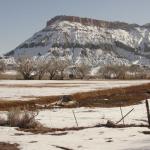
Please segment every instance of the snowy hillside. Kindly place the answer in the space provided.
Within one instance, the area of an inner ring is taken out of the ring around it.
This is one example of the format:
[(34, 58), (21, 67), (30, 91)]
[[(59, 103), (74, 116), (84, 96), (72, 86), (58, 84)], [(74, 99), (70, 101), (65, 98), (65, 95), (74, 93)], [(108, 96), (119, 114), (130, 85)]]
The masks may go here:
[(83, 61), (94, 67), (101, 65), (108, 64), (132, 64), (146, 65), (146, 66), (150, 64), (150, 25), (145, 25), (141, 26), (134, 24), (129, 24), (121, 22), (113, 22), (101, 21), (92, 19), (75, 17), (71, 16), (57, 16), (48, 21), (46, 27), (40, 31), (36, 33), (30, 38), (21, 44), (15, 49), (5, 55), (10, 56), (18, 57), (21, 55), (36, 56), (36, 55), (40, 56), (42, 55), (45, 57), (65, 57), (69, 58), (72, 63), (79, 63)]

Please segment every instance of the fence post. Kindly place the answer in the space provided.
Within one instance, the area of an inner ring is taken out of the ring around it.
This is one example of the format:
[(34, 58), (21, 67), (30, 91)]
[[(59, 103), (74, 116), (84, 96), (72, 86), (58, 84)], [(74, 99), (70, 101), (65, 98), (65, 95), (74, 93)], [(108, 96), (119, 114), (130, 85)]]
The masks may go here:
[(149, 105), (148, 100), (146, 100), (146, 105), (147, 115), (149, 127), (150, 127), (150, 118)]
[(76, 118), (74, 110), (72, 110), (73, 114), (77, 127), (78, 127), (78, 125), (77, 118)]
[(123, 125), (125, 125), (124, 118), (123, 119), (123, 114), (121, 105), (120, 104), (120, 109), (123, 122)]

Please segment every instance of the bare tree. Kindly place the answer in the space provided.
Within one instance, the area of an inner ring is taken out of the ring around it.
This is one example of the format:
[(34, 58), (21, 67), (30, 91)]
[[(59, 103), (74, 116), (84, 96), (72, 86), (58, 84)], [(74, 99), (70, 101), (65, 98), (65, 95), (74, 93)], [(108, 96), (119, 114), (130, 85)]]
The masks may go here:
[(149, 75), (149, 70), (147, 67), (146, 69), (143, 67), (138, 65), (132, 64), (132, 65), (128, 67), (128, 71), (130, 74), (130, 78), (138, 79), (142, 79), (147, 78), (148, 73)]
[(48, 64), (46, 59), (41, 58), (37, 58), (35, 61), (35, 68), (36, 66), (35, 72), (38, 79), (41, 80), (46, 72), (48, 68)]
[(127, 67), (123, 65), (106, 65), (108, 66), (101, 67), (99, 70), (99, 74), (102, 78), (109, 79), (113, 78), (118, 79), (125, 79), (126, 74), (127, 70)]
[(60, 74), (60, 79), (63, 80), (64, 78), (64, 73), (65, 69), (69, 66), (70, 63), (68, 59), (67, 58), (63, 59), (59, 59), (61, 58), (57, 59), (57, 63), (58, 71)]
[(0, 72), (4, 72), (6, 69), (6, 65), (4, 61), (5, 60), (0, 60)]
[(78, 76), (82, 79), (84, 79), (86, 76), (87, 75), (89, 74), (90, 68), (87, 64), (83, 63), (79, 64), (76, 64), (76, 72), (77, 76)]
[(29, 80), (34, 79), (35, 75), (36, 75), (35, 68), (35, 62), (32, 58), (26, 57), (20, 57), (17, 61), (17, 66), (18, 72), (20, 72), (25, 80)]
[(54, 78), (58, 72), (58, 63), (56, 59), (50, 59), (47, 64), (47, 72), (49, 76), (50, 81), (51, 80), (54, 79)]

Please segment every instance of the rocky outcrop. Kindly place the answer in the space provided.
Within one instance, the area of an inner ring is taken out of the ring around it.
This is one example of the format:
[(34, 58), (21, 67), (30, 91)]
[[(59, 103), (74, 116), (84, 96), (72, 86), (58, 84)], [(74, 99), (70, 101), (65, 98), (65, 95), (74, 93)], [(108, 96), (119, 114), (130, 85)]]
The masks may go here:
[(130, 24), (122, 22), (117, 22), (119, 21), (113, 22), (106, 21), (100, 20), (99, 20), (88, 18), (84, 18), (73, 16), (57, 16), (48, 21), (46, 26), (51, 26), (52, 24), (57, 22), (58, 20), (58, 22), (63, 21), (75, 22), (80, 23), (86, 26), (88, 25), (89, 26), (94, 26), (107, 28), (116, 29), (120, 29), (129, 30), (131, 28), (135, 27), (139, 27), (139, 25), (135, 24)]

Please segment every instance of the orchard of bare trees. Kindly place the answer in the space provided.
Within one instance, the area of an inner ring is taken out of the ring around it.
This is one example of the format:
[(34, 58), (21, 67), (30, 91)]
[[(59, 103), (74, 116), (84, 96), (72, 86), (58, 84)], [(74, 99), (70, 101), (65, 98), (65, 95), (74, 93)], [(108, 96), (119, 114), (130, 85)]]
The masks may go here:
[(128, 66), (122, 65), (106, 65), (108, 66), (101, 67), (98, 72), (98, 76), (99, 78), (108, 79), (120, 79), (124, 80), (129, 79), (145, 79), (149, 78), (149, 75), (150, 71), (147, 67), (146, 69), (137, 65), (132, 65)]
[(69, 61), (66, 59), (64, 60), (56, 58), (48, 59), (44, 59), (38, 58), (32, 59), (28, 57), (22, 57), (18, 59), (16, 64), (17, 66), (17, 71), (22, 75), (23, 79), (28, 80), (36, 79), (41, 80), (45, 75), (49, 77), (47, 78), (51, 80), (53, 79), (57, 79), (56, 76), (60, 79), (63, 80), (65, 75), (64, 71), (69, 65)]
[[(59, 57), (47, 58), (44, 59), (40, 57), (31, 58), (29, 57), (21, 57), (16, 60), (16, 71), (17, 71), (20, 78), (15, 77), (17, 79), (32, 80), (36, 79), (37, 80), (41, 80), (45, 79), (52, 80), (75, 79), (118, 79), (122, 80), (131, 79), (149, 79), (150, 77), (150, 69), (147, 67), (143, 67), (136, 65), (132, 65), (128, 66), (124, 65), (117, 65), (111, 64), (113, 65), (98, 66), (99, 68), (95, 74), (91, 74), (92, 70), (92, 66), (90, 66), (87, 64), (83, 62), (78, 64), (74, 64), (67, 58), (57, 58)], [(2, 60), (0, 60), (0, 73), (4, 73), (4, 72), (7, 68), (6, 63)]]

